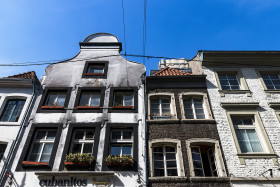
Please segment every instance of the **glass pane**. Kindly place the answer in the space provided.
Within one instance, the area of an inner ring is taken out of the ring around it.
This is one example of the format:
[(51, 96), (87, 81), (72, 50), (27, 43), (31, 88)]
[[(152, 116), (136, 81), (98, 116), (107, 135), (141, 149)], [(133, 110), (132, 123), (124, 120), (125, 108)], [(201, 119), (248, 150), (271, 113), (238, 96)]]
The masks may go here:
[(160, 168), (164, 168), (164, 164), (163, 161), (154, 161), (154, 168), (156, 169)]
[(171, 160), (176, 159), (176, 154), (174, 153), (166, 153), (166, 158), (167, 160)]
[(159, 104), (159, 99), (152, 99), (151, 102), (152, 106), (154, 104), (158, 105), (156, 104)]
[(94, 139), (94, 132), (95, 134), (94, 130), (90, 130), (92, 131), (86, 131), (86, 135), (85, 139), (87, 140), (90, 139)]
[(64, 106), (65, 101), (66, 97), (66, 95), (62, 94), (61, 93), (58, 97), (57, 102), (58, 103), (57, 106)]
[(201, 161), (201, 159), (200, 154), (194, 153), (192, 153), (192, 159), (195, 160)]
[(231, 90), (239, 90), (240, 89), (239, 86), (231, 86)]
[(76, 131), (75, 134), (74, 139), (83, 139), (84, 135), (84, 131)]
[(90, 93), (86, 92), (88, 93), (82, 93), (80, 100), (79, 106), (89, 106)]
[(255, 141), (257, 142), (251, 142), (251, 144), (253, 152), (263, 152), (262, 148), (259, 141)]
[(163, 105), (164, 104), (170, 104), (170, 100), (168, 99), (161, 99)]
[(251, 146), (250, 145), (248, 141), (238, 141), (239, 143), (240, 148), (242, 153), (251, 152), (252, 152)]
[(40, 153), (42, 148), (42, 144), (36, 143), (34, 143), (30, 156), (29, 160), (32, 161), (33, 161), (37, 162), (39, 158)]
[(133, 106), (133, 95), (132, 94), (130, 95), (124, 95), (124, 106)]
[(194, 170), (195, 176), (204, 176), (204, 175), (203, 171), (199, 169), (196, 169)]
[(153, 147), (153, 151), (156, 152), (161, 152), (162, 154), (163, 150), (162, 147)]
[(131, 154), (132, 146), (122, 146), (122, 155), (133, 155)]
[(177, 169), (167, 169), (167, 176), (177, 176)]
[[(161, 153), (155, 153), (154, 151), (153, 156), (154, 154), (154, 160), (163, 160), (163, 154)], [(170, 154), (169, 152), (168, 154)], [(171, 154), (172, 154), (172, 153), (171, 152)]]
[(197, 161), (193, 160), (193, 164), (194, 168), (202, 168), (202, 162), (201, 161)]
[(6, 121), (13, 122), (17, 122), (19, 118), (23, 107), (25, 102), (25, 100), (8, 100), (2, 113), (0, 121)]
[(205, 119), (205, 115), (204, 114), (202, 115), (198, 115), (196, 116), (198, 120), (199, 119)]
[(72, 153), (81, 153), (82, 145), (83, 144), (78, 144), (74, 143), (72, 149)]
[(176, 168), (177, 166), (176, 161), (167, 161), (167, 168)]
[(131, 139), (132, 137), (132, 131), (123, 131), (123, 139)]
[(56, 135), (56, 131), (48, 131), (47, 138), (48, 139), (55, 139)]
[(49, 161), (51, 154), (53, 146), (53, 144), (45, 144), (42, 154), (40, 161), (43, 162), (49, 162)]
[(99, 106), (100, 104), (100, 95), (92, 95), (91, 100), (90, 106)]
[(46, 131), (38, 131), (35, 139), (45, 139)]
[(224, 90), (230, 90), (230, 86), (221, 85), (223, 91)]
[(50, 92), (48, 95), (48, 98), (45, 105), (50, 106), (57, 106), (56, 100), (57, 96), (57, 94), (55, 93)]
[(253, 121), (252, 118), (248, 117), (250, 118), (243, 118), (243, 124), (246, 125), (253, 125)]
[(91, 143), (84, 143), (83, 153), (93, 153), (93, 144)]
[(93, 66), (89, 66), (87, 73), (103, 73), (104, 71), (104, 67)]
[(166, 152), (175, 152), (175, 147), (166, 146), (166, 148), (165, 146)]
[(0, 144), (0, 163), (2, 159), (7, 146), (6, 144)]
[(112, 131), (112, 139), (121, 139), (121, 131)]
[(121, 147), (116, 145), (115, 146), (111, 146), (110, 154), (113, 155), (120, 155), (121, 151)]
[(237, 139), (240, 140), (247, 141), (248, 140), (246, 134), (245, 130), (236, 129), (236, 130)]
[(164, 176), (164, 169), (154, 169), (154, 176)]

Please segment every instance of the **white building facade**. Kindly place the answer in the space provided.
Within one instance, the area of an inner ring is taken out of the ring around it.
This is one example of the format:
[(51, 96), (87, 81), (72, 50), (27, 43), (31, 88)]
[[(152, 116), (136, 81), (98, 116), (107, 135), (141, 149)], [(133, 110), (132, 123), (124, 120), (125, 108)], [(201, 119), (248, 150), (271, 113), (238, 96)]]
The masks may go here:
[[(99, 186), (146, 186), (145, 161), (145, 128), (144, 87), (142, 80), (145, 73), (144, 65), (124, 59), (120, 54), (122, 45), (115, 36), (105, 33), (98, 33), (88, 36), (80, 45), (80, 52), (71, 59), (50, 65), (46, 69), (46, 75), (42, 77), (41, 81), (43, 92), (36, 101), (32, 115), (11, 170), (13, 174), (13, 186)], [(71, 154), (80, 153), (79, 161), (71, 160)], [(93, 156), (93, 158), (81, 159), (81, 155)]]
[(280, 52), (258, 51), (199, 51), (197, 56), (200, 60), (202, 64), (204, 74), (207, 75), (207, 87), (213, 114), (216, 121), (222, 148), (225, 158), (230, 179), (233, 186), (280, 186), (279, 156), (280, 154), (280, 132), (279, 111), (280, 97), (279, 60)]

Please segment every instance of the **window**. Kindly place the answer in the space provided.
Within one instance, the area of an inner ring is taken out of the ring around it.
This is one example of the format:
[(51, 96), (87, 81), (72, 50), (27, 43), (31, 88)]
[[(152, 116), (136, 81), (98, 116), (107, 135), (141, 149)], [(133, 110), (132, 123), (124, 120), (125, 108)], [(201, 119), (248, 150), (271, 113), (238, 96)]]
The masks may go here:
[(255, 129), (254, 118), (251, 116), (243, 116), (241, 117), (239, 116), (235, 116), (231, 118), (235, 131), (240, 148), (242, 153), (259, 152), (263, 152), (261, 144)]
[(64, 107), (65, 102), (67, 94), (66, 92), (61, 91), (57, 92), (53, 91), (49, 91), (51, 92), (48, 92), (47, 99), (45, 101), (44, 106), (48, 106), (61, 107), (61, 108)]
[(2, 159), (4, 154), (7, 147), (7, 144), (5, 144), (1, 143), (0, 146), (0, 163)]
[(70, 153), (82, 153), (93, 154), (94, 140), (95, 130), (93, 129), (89, 129), (85, 130), (81, 129), (78, 129), (74, 131), (71, 144)]
[(35, 133), (35, 135), (32, 144), (28, 157), (28, 161), (39, 162), (44, 162), (49, 163), (53, 147), (56, 136), (56, 131), (54, 130), (37, 130)]
[(189, 163), (190, 173), (191, 177), (225, 177), (227, 176), (224, 164), (223, 159), (218, 140), (206, 138), (195, 138), (187, 140), (186, 139), (187, 152)]
[(157, 146), (153, 147), (153, 159), (154, 171), (154, 175), (152, 175), (156, 177), (159, 176), (178, 176), (177, 166), (176, 155), (176, 147), (174, 146), (170, 146), (164, 145), (162, 146)]
[(171, 101), (169, 97), (161, 97), (159, 98), (152, 98), (150, 102), (151, 104), (150, 108), (150, 112), (152, 119), (172, 119), (171, 106)]
[(185, 118), (188, 119), (205, 119), (205, 114), (203, 106), (203, 98), (195, 97), (190, 97), (192, 98), (187, 98), (183, 99), (184, 108), (185, 114)]
[(107, 76), (108, 66), (108, 62), (106, 61), (92, 61), (90, 62), (86, 62), (82, 77), (85, 78), (106, 78)]
[(86, 107), (84, 106), (93, 107), (98, 107), (100, 106), (100, 102), (101, 94), (100, 92), (95, 92), (83, 91), (81, 94), (81, 96), (78, 108), (80, 107), (81, 109), (81, 106)]
[(113, 129), (111, 130), (110, 143), (110, 155), (118, 155), (120, 156), (129, 155), (133, 157), (132, 149), (133, 145), (133, 133), (132, 129), (121, 129), (123, 130), (117, 129)]
[(191, 150), (193, 166), (195, 176), (203, 176), (201, 177), (208, 176), (218, 176), (217, 173), (216, 162), (214, 152), (214, 148), (213, 146), (201, 145), (199, 146), (191, 146)]
[(153, 177), (179, 177), (185, 176), (183, 161), (182, 153), (181, 148), (181, 144), (180, 140), (174, 139), (165, 138), (163, 139), (157, 139), (151, 140), (150, 139), (149, 144), (150, 176)]
[(114, 94), (114, 101), (113, 106), (118, 107), (129, 107), (133, 108), (134, 104), (134, 95), (133, 91), (121, 92), (123, 91), (115, 91)]
[(261, 73), (262, 78), (264, 83), (265, 83), (266, 89), (275, 90), (276, 90), (280, 89), (280, 81), (279, 74), (275, 73)]
[(219, 77), (219, 79), (222, 90), (238, 90), (240, 89), (239, 82), (237, 78), (237, 75), (235, 74), (220, 74)]
[(19, 99), (12, 99), (8, 100), (4, 109), (2, 113), (0, 121), (7, 122), (16, 122), (18, 121), (24, 105), (25, 104), (25, 100)]

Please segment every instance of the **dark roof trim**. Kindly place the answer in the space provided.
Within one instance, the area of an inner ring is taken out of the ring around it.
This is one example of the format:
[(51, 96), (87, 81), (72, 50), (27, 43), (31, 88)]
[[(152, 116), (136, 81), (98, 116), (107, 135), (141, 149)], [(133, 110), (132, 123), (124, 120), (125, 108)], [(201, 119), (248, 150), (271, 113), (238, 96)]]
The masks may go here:
[(95, 42), (94, 43), (88, 42), (80, 42), (79, 44), (81, 49), (82, 46), (96, 46), (96, 47), (100, 46), (105, 47), (114, 46), (119, 47), (119, 52), (123, 51), (122, 50), (122, 43), (120, 42), (117, 43), (113, 42), (115, 43), (111, 43)]

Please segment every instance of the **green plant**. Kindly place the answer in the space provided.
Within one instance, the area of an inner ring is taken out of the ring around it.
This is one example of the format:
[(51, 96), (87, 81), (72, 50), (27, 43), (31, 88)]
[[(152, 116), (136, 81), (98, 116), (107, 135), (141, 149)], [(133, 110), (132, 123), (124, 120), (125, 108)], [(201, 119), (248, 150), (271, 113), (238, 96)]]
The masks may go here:
[(66, 155), (66, 159), (65, 162), (91, 162), (95, 159), (94, 158), (91, 154), (87, 154), (75, 153), (76, 154), (71, 153)]
[(105, 163), (106, 161), (107, 166), (133, 166), (133, 157), (131, 156), (125, 156), (113, 155), (109, 155), (109, 156), (105, 158)]

